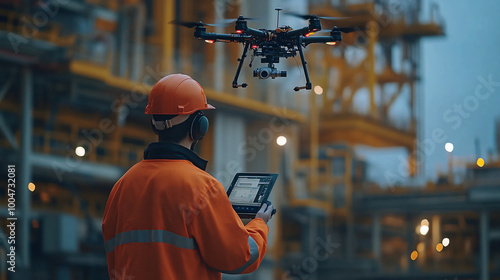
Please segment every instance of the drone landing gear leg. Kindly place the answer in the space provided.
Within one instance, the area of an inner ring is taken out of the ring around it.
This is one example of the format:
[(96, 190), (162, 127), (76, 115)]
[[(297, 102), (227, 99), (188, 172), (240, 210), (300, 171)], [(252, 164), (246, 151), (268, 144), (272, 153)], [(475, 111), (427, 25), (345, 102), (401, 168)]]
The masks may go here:
[(240, 85), (239, 86), (237, 81), (240, 73), (243, 63), (246, 56), (247, 51), (249, 47), (249, 43), (247, 42), (244, 47), (243, 53), (240, 59), (239, 60), (239, 64), (236, 73), (235, 77), (232, 83), (232, 87), (235, 88), (241, 87), (246, 88), (248, 84), (244, 83), (243, 83)]
[(298, 91), (301, 89), (303, 89), (310, 90), (312, 87), (309, 77), (308, 71), (307, 68), (306, 63), (302, 49), (301, 41), (299, 38), (298, 48), (301, 60), (303, 67), (306, 80), (306, 85), (302, 87), (296, 87), (295, 86), (294, 91)]

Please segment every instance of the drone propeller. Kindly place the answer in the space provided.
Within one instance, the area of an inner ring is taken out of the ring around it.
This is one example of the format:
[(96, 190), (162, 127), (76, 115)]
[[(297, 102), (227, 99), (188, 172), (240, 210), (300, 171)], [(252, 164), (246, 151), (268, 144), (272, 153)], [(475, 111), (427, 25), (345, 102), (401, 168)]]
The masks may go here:
[(206, 26), (223, 27), (227, 25), (228, 24), (218, 23), (214, 24), (206, 23), (200, 22), (202, 21), (196, 22), (187, 22), (178, 20), (174, 20), (169, 23), (172, 24), (183, 26), (188, 28), (192, 28), (202, 26)]
[(235, 18), (225, 19), (220, 20), (217, 22), (221, 24), (225, 24), (227, 25), (235, 22), (239, 20), (252, 21), (259, 20), (256, 18), (249, 18), (240, 16), (239, 18)]
[[(366, 29), (364, 26), (362, 27), (343, 27), (337, 28), (339, 27), (333, 27), (337, 30), (344, 33), (350, 33), (356, 31), (361, 31)], [(331, 32), (333, 28), (327, 28), (320, 31), (314, 32), (317, 33), (327, 33)]]
[(338, 20), (347, 19), (350, 17), (329, 17), (313, 15), (306, 15), (293, 12), (287, 12), (286, 14), (306, 20), (317, 18), (321, 19), (330, 20)]

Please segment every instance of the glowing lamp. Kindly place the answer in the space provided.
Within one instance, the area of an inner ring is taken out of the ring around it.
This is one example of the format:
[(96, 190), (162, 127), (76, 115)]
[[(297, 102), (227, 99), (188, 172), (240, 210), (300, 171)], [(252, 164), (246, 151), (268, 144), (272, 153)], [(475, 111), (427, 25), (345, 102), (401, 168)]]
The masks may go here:
[(450, 153), (454, 150), (454, 145), (451, 143), (449, 142), (445, 144), (445, 150)]
[(279, 136), (276, 141), (279, 146), (284, 146), (287, 142), (287, 138), (284, 136)]
[(86, 152), (85, 148), (81, 146), (79, 146), (75, 148), (75, 154), (80, 157), (81, 157), (85, 156)]
[(448, 238), (443, 238), (442, 243), (443, 246), (446, 247), (450, 244), (450, 239)]

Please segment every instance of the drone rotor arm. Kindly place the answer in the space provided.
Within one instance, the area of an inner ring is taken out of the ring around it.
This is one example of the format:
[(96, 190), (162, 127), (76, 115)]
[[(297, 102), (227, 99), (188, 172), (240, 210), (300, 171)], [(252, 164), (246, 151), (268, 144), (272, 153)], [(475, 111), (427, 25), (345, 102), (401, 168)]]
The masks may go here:
[(300, 29), (296, 29), (286, 32), (283, 36), (286, 38), (291, 38), (293, 37), (302, 35), (303, 36), (309, 33), (310, 33), (309, 27), (305, 27)]
[(258, 38), (262, 38), (265, 39), (269, 37), (269, 36), (268, 32), (261, 30), (256, 29), (248, 27), (242, 31), (248, 34), (252, 35)]
[(338, 42), (342, 40), (341, 36), (309, 36), (311, 37), (306, 37), (302, 38), (302, 43), (304, 43), (306, 45), (313, 43), (329, 43)]
[(236, 42), (241, 43), (249, 41), (253, 38), (252, 37), (247, 35), (241, 34), (226, 34), (214, 33), (210, 33), (202, 32), (204, 33), (195, 34), (195, 38), (206, 40), (219, 41)]

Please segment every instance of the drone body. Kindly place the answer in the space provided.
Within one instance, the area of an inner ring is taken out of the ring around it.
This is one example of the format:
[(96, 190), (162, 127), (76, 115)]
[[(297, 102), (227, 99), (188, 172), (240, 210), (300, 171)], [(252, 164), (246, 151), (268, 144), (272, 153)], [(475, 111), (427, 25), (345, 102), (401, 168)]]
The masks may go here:
[[(205, 24), (202, 22), (173, 22), (187, 27), (195, 27), (194, 38), (205, 40), (207, 43), (222, 42), (228, 42), (243, 43), (244, 49), (241, 58), (238, 59), (239, 63), (232, 85), (233, 88), (246, 87), (246, 83), (238, 84), (238, 78), (243, 64), (249, 48), (253, 51), (253, 57), (261, 57), (261, 63), (267, 63), (267, 67), (258, 68), (254, 70), (253, 76), (262, 79), (281, 77), (286, 77), (286, 71), (281, 71), (275, 68), (275, 64), (278, 63), (281, 57), (287, 58), (294, 57), (299, 53), (304, 71), (307, 85), (293, 88), (296, 92), (301, 89), (311, 90), (312, 86), (309, 77), (303, 52), (303, 48), (312, 43), (324, 43), (333, 45), (342, 40), (341, 32), (350, 32), (355, 30), (351, 28), (340, 28), (334, 27), (330, 32), (329, 36), (309, 36), (321, 30), (321, 25), (320, 18), (329, 19), (339, 19), (337, 18), (331, 18), (319, 17), (315, 15), (303, 15), (291, 14), (309, 20), (309, 25), (299, 29), (293, 29), (289, 26), (282, 26), (275, 29), (255, 29), (247, 26), (247, 19), (242, 16), (235, 20), (235, 33), (228, 34), (212, 33), (207, 33), (206, 26), (218, 26), (213, 24)], [(278, 10), (278, 20), (279, 22), (279, 8)]]

